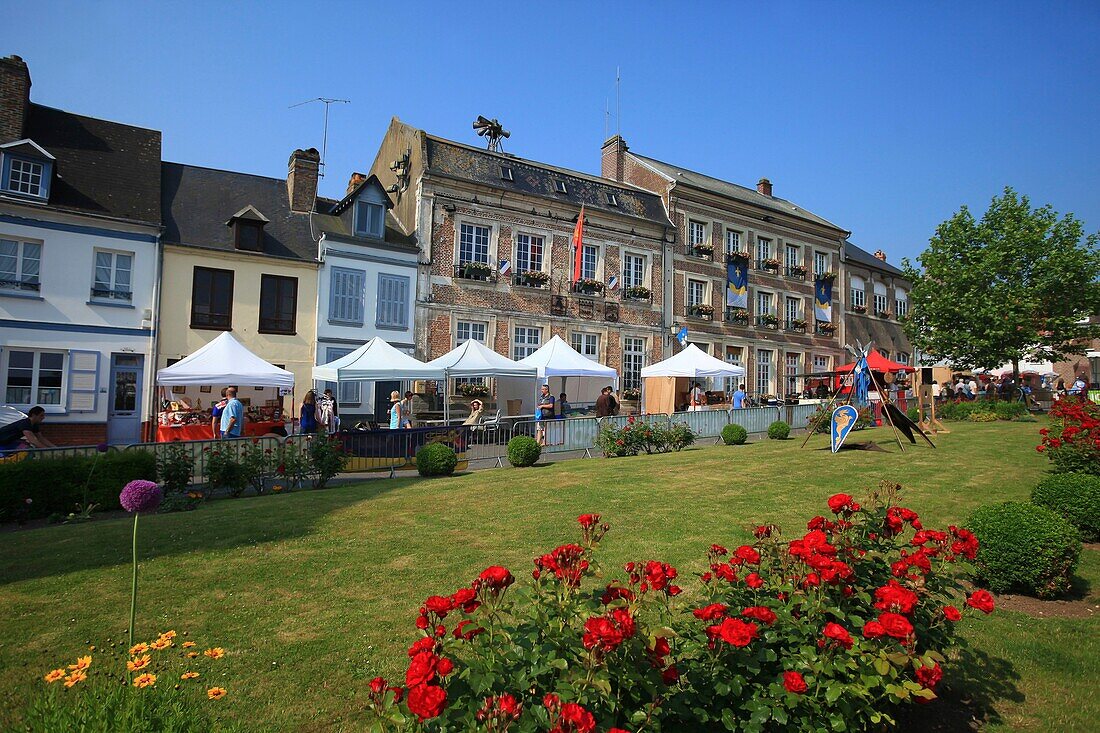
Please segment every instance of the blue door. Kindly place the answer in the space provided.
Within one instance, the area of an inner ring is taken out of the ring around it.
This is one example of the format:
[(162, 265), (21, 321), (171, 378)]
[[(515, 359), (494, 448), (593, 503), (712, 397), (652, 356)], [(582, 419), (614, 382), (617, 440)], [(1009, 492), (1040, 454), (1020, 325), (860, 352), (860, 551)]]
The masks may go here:
[(144, 356), (139, 354), (113, 354), (111, 362), (109, 403), (108, 408), (108, 442), (113, 445), (120, 444), (131, 444), (140, 442), (142, 378)]

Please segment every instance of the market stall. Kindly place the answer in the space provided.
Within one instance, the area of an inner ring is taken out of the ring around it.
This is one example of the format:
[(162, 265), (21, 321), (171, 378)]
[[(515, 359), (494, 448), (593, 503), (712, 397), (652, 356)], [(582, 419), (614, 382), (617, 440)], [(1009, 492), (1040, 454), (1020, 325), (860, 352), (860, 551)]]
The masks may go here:
[(693, 344), (689, 345), (672, 357), (642, 369), (641, 374), (643, 384), (642, 395), (642, 412), (661, 412), (672, 413), (688, 402), (687, 396), (692, 382), (706, 379), (744, 377), (745, 371), (743, 367), (723, 361), (707, 354)]
[(451, 351), (426, 364), (430, 368), (442, 370), (444, 377), (444, 420), (450, 420), (450, 380), (456, 378), (492, 377), (501, 380), (502, 384), (498, 384), (497, 397), (498, 404), (507, 404), (509, 399), (523, 399), (525, 395), (533, 394), (532, 390), (525, 389), (523, 385), (530, 385), (530, 380), (537, 378), (537, 368), (519, 363), (501, 355), (477, 341), (468, 340)]
[(220, 400), (222, 387), (233, 386), (238, 387), (238, 397), (245, 407), (244, 436), (256, 436), (286, 431), (286, 416), (282, 404), (284, 395), (293, 395), (294, 375), (261, 359), (246, 348), (230, 332), (224, 332), (212, 341), (178, 362), (157, 372), (157, 384), (160, 391), (160, 410), (157, 421), (157, 442), (183, 440), (208, 440), (213, 438), (211, 407)]
[[(537, 368), (538, 384), (546, 383), (555, 397), (564, 392), (568, 393), (571, 404), (594, 403), (603, 387), (608, 386), (618, 389), (619, 376), (615, 369), (601, 364), (580, 354), (556, 334), (535, 352), (517, 363)], [(568, 382), (568, 377), (574, 377), (576, 382)]]

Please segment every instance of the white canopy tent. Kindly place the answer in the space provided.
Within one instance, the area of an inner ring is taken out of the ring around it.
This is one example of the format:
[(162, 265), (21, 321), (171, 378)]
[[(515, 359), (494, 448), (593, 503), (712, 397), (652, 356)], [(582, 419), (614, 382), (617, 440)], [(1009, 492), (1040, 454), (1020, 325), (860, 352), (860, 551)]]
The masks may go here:
[(293, 389), (295, 382), (294, 373), (270, 364), (247, 349), (229, 332), (224, 332), (215, 339), (173, 365), (157, 371), (156, 380), (159, 385), (174, 386), (217, 384), (234, 385), (247, 385)]
[(619, 376), (616, 370), (583, 356), (556, 334), (550, 340), (535, 352), (518, 362), (538, 369), (538, 383), (549, 383), (550, 378), (561, 378), (560, 388), (562, 392), (566, 391), (566, 381), (568, 377), (576, 377), (582, 379), (599, 379), (599, 386), (593, 389), (591, 382), (581, 382), (579, 386), (570, 391), (574, 398), (582, 401), (595, 399), (600, 389), (609, 384), (616, 390), (618, 386)]
[(444, 382), (444, 417), (449, 421), (449, 379), (457, 377), (534, 378), (538, 376), (537, 369), (512, 360), (495, 352), (472, 338), (449, 352), (427, 363), (427, 367), (442, 371)]
[(394, 347), (380, 337), (375, 337), (354, 351), (334, 361), (313, 368), (312, 375), (314, 380), (332, 382), (433, 379), (441, 379), (444, 372), (440, 369), (431, 367)]
[(709, 378), (732, 378), (744, 376), (745, 371), (743, 367), (723, 361), (707, 354), (693, 344), (690, 344), (672, 357), (642, 369), (640, 374), (642, 378), (642, 398), (643, 410), (647, 410), (651, 407), (646, 404), (646, 383), (651, 379), (666, 378), (651, 385), (656, 390), (654, 399), (667, 410), (676, 410), (676, 390), (675, 379), (680, 378), (696, 379)]

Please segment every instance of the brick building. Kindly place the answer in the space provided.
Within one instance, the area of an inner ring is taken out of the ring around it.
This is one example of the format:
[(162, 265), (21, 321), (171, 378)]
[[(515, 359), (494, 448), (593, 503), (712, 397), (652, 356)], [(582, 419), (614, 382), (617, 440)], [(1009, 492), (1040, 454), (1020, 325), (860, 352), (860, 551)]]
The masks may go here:
[[(621, 371), (623, 388), (638, 386), (641, 367), (663, 357), (668, 335), (665, 291), (674, 282), (668, 275), (673, 233), (660, 196), (634, 186), (436, 137), (393, 118), (371, 169), (395, 202), (392, 212), (407, 234), (416, 233), (421, 252), (416, 313), (416, 355), (423, 360), (437, 357), (472, 337), (514, 360), (528, 356), (555, 333), (583, 354)], [(583, 204), (586, 219), (581, 267), (585, 285), (574, 286), (572, 234)]]
[[(659, 194), (675, 228), (670, 274), (665, 279), (672, 296), (667, 304), (671, 325), (687, 327), (690, 341), (714, 356), (746, 366), (746, 390), (757, 395), (789, 394), (804, 389), (802, 374), (829, 371), (843, 359), (838, 288), (832, 288), (828, 320), (815, 318), (815, 276), (826, 275), (837, 282), (843, 244), (849, 233), (834, 224), (773, 194), (771, 182), (762, 178), (754, 190), (634, 153), (617, 134), (605, 142), (602, 149), (602, 174), (607, 179), (635, 185)], [(727, 255), (746, 252), (748, 261), (747, 308), (726, 308)]]
[(909, 294), (912, 283), (904, 277), (903, 271), (887, 262), (887, 255), (880, 249), (873, 254), (847, 241), (843, 253), (843, 276), (846, 286), (846, 297), (844, 302), (843, 331), (845, 342), (850, 344), (870, 342), (887, 357), (902, 364), (913, 365), (913, 350), (900, 322), (909, 312)]

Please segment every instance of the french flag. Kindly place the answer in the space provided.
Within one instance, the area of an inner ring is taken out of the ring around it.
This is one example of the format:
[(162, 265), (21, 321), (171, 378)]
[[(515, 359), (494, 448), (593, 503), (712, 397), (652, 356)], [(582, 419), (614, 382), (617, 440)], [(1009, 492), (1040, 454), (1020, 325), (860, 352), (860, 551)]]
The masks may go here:
[(509, 260), (501, 260), (499, 267), (499, 273), (504, 276), (508, 275), (511, 271), (511, 265)]

